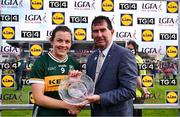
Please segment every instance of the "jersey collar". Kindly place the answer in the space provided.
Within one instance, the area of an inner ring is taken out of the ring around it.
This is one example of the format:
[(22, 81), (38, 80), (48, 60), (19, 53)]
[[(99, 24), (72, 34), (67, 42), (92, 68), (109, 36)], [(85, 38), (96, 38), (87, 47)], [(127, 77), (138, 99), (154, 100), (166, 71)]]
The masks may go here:
[(50, 57), (51, 58), (55, 61), (61, 63), (65, 63), (68, 59), (68, 55), (66, 55), (65, 59), (61, 60), (60, 60), (54, 56), (53, 57), (52, 51), (49, 51), (48, 54)]

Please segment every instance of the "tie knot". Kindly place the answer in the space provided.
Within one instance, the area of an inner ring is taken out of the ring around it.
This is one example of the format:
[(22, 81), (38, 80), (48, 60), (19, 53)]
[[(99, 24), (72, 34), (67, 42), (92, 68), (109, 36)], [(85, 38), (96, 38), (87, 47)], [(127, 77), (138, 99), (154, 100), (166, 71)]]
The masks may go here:
[(105, 57), (105, 56), (102, 51), (99, 51), (99, 56), (104, 57)]

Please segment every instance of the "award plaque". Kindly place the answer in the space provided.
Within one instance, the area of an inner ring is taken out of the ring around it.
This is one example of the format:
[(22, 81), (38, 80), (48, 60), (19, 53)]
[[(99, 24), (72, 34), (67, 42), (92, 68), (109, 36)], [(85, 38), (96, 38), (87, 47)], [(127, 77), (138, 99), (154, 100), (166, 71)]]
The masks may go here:
[(62, 81), (61, 82), (59, 86), (59, 94), (62, 100), (66, 102), (67, 103), (75, 105), (84, 104), (88, 103), (86, 102), (88, 101), (84, 99), (88, 96), (90, 96), (94, 94), (95, 86), (94, 82), (93, 81), (88, 75), (84, 74), (80, 75), (82, 76), (76, 77), (69, 77)]

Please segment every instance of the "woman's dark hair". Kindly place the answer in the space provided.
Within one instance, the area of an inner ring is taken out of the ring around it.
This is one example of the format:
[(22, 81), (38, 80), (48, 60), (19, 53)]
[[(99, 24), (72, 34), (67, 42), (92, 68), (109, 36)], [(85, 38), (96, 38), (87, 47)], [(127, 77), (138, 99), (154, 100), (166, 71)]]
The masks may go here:
[(91, 25), (91, 30), (94, 24), (95, 25), (96, 25), (105, 21), (107, 23), (107, 27), (110, 31), (111, 30), (113, 29), (112, 24), (109, 18), (105, 16), (98, 16), (94, 18)]
[(135, 41), (131, 40), (127, 42), (127, 45), (131, 45), (130, 44), (134, 47), (136, 53), (138, 53), (138, 49), (139, 47), (137, 43)]
[(70, 29), (66, 26), (58, 26), (53, 30), (52, 35), (50, 38), (51, 43), (53, 41), (54, 41), (55, 36), (56, 32), (60, 31), (69, 32), (71, 36), (71, 41), (72, 39), (72, 33)]

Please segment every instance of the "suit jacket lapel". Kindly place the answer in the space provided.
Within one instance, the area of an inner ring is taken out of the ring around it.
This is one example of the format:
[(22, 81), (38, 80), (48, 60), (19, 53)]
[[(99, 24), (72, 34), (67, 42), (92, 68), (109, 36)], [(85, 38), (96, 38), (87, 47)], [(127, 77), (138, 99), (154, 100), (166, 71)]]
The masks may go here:
[(96, 69), (98, 57), (98, 50), (95, 54), (95, 56), (93, 58), (92, 63), (90, 68), (91, 68), (93, 76), (92, 79), (94, 80), (95, 79)]
[(113, 54), (114, 48), (114, 44), (113, 44), (108, 53), (102, 67), (99, 74), (96, 84), (98, 84), (98, 82), (102, 77), (103, 73), (105, 72), (106, 68), (111, 61), (112, 56)]

